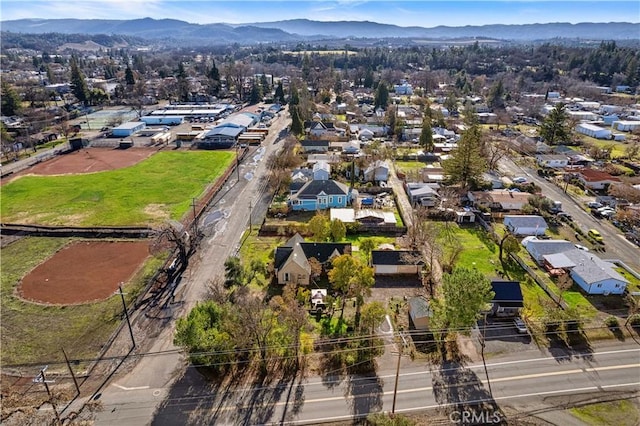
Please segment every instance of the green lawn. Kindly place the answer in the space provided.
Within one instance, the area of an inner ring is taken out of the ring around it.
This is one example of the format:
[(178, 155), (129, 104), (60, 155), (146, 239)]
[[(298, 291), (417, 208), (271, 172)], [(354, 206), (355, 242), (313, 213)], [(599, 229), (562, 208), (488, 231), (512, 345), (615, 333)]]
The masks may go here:
[(570, 413), (588, 425), (597, 426), (613, 425), (624, 426), (636, 426), (640, 421), (640, 412), (635, 404), (629, 400), (621, 399), (616, 401), (596, 403), (569, 409)]
[(232, 152), (222, 151), (208, 152), (160, 152), (142, 162), (128, 168), (91, 174), (64, 176), (25, 176), (2, 187), (0, 212), (4, 222), (33, 223), (52, 225), (110, 225), (114, 226), (139, 225), (164, 222), (168, 219), (180, 219), (190, 207), (192, 198), (200, 196), (205, 188), (219, 177), (233, 160), (236, 155)]
[[(14, 296), (15, 288), (22, 278), (35, 267), (72, 240), (67, 238), (40, 238), (30, 237), (19, 240), (2, 249), (0, 280), (1, 284), (0, 299), (2, 306), (2, 317), (1, 340), (3, 365), (38, 363), (48, 364), (55, 361), (63, 362), (63, 356), (60, 348), (63, 347), (71, 359), (86, 359), (95, 358), (99, 350), (120, 322), (122, 311), (121, 300), (116, 296), (102, 302), (83, 305), (61, 307), (55, 306), (47, 306), (26, 302)], [(151, 258), (125, 288), (127, 303), (131, 303), (143, 287), (147, 280), (161, 264), (161, 259)]]
[(496, 277), (496, 269), (502, 269), (499, 259), (499, 250), (498, 245), (494, 242), (483, 228), (479, 227), (466, 227), (462, 228), (455, 226), (455, 238), (460, 243), (463, 248), (456, 265), (468, 268), (474, 268), (491, 278)]

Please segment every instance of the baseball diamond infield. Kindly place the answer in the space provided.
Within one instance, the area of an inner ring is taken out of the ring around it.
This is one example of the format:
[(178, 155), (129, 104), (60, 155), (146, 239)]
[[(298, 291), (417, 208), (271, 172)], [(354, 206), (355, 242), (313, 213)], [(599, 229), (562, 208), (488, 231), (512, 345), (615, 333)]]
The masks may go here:
[(78, 241), (68, 245), (39, 265), (24, 277), (17, 290), (23, 299), (39, 303), (61, 305), (81, 304), (101, 300), (113, 295), (119, 284), (128, 281), (149, 255), (149, 244), (145, 241)]

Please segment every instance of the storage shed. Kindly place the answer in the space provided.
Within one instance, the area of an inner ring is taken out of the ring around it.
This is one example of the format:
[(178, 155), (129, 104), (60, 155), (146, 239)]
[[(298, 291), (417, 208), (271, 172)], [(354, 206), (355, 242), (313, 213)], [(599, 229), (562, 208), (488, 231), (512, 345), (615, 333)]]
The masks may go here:
[(409, 314), (414, 326), (415, 330), (428, 330), (431, 317), (433, 316), (433, 312), (430, 308), (428, 301), (422, 297), (413, 297), (408, 300), (409, 310)]

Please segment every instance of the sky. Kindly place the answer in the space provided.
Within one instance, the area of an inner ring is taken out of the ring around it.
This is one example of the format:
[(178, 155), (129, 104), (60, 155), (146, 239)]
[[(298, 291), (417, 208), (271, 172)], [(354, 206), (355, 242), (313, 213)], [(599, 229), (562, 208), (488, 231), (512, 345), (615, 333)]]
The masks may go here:
[(584, 22), (640, 22), (640, 0), (616, 1), (612, 0), (588, 1), (577, 0), (569, 1), (541, 0), (534, 1), (518, 0), (488, 1), (438, 1), (434, 0), (386, 1), (379, 0), (297, 1), (265, 0), (261, 1), (159, 0), (0, 0), (0, 20), (9, 20), (29, 18), (130, 19), (150, 17), (158, 19), (169, 18), (195, 23), (229, 23), (234, 24), (304, 18), (322, 21), (368, 21), (405, 26), (434, 27), (440, 25), (454, 26), (500, 24), (517, 24), (563, 22), (575, 23)]

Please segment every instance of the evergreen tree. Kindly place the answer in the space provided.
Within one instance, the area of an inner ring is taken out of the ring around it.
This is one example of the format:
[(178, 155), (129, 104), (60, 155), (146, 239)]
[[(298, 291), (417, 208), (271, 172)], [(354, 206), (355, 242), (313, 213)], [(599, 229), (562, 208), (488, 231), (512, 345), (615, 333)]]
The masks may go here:
[(451, 157), (443, 161), (443, 167), (451, 182), (455, 184), (460, 183), (465, 188), (470, 187), (473, 183), (477, 182), (487, 166), (485, 158), (481, 154), (481, 133), (478, 126), (472, 126), (463, 133), (456, 149), (451, 152)]
[(304, 130), (304, 126), (298, 110), (300, 108), (296, 105), (289, 107), (292, 122), (290, 130), (294, 135), (299, 136), (303, 134)]
[(373, 70), (369, 67), (366, 72), (363, 83), (364, 88), (372, 88), (374, 84), (374, 77)]
[(8, 116), (12, 116), (16, 115), (20, 112), (21, 108), (21, 100), (18, 94), (15, 90), (6, 80), (2, 80), (1, 86), (1, 111), (2, 115)]
[(491, 108), (504, 108), (504, 102), (505, 92), (503, 83), (501, 79), (500, 79), (492, 86), (489, 92), (487, 99), (488, 106)]
[(429, 118), (425, 115), (423, 119), (422, 129), (419, 140), (420, 144), (426, 152), (433, 152), (434, 148), (433, 136), (432, 129)]
[(76, 56), (73, 56), (70, 63), (71, 71), (71, 82), (72, 92), (77, 99), (84, 104), (88, 104), (89, 98), (89, 92), (88, 87), (86, 83), (85, 78), (80, 69), (77, 60)]
[(375, 108), (379, 107), (386, 108), (389, 103), (389, 93), (388, 88), (385, 82), (381, 81), (378, 85), (375, 95)]
[(300, 101), (300, 100), (297, 88), (295, 86), (291, 86), (290, 91), (289, 107), (291, 108), (291, 107), (299, 105)]
[(568, 117), (565, 108), (565, 104), (559, 103), (548, 113), (540, 127), (539, 132), (540, 136), (549, 144), (554, 145), (552, 144), (562, 143), (570, 140), (570, 130), (566, 123)]
[(187, 79), (187, 75), (186, 71), (182, 62), (178, 63), (178, 68), (176, 74), (178, 86), (178, 97), (179, 101), (184, 102), (189, 101), (190, 95), (190, 85)]
[(209, 81), (209, 90), (212, 95), (217, 96), (219, 92), (221, 85), (220, 78), (220, 74), (218, 69), (214, 61), (212, 65), (207, 74)]
[(260, 86), (254, 81), (252, 85), (249, 102), (251, 104), (256, 104), (260, 102), (262, 98), (262, 95)]
[(285, 98), (282, 81), (279, 81), (275, 91), (275, 101), (281, 104), (285, 104)]
[(132, 70), (129, 65), (127, 67), (125, 71), (125, 81), (127, 85), (131, 87), (135, 85), (135, 78)]

